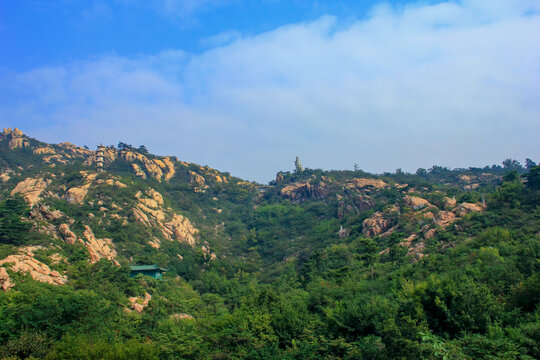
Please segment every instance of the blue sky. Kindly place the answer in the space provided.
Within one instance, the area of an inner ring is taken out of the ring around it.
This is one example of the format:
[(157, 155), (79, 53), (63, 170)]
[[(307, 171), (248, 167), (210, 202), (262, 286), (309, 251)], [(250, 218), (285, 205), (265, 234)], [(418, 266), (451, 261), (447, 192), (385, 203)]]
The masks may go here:
[[(1, 1), (0, 6), (2, 36), (0, 40), (0, 60), (3, 65), (13, 69), (24, 69), (45, 64), (63, 64), (70, 61), (113, 53), (120, 56), (131, 56), (157, 53), (166, 49), (180, 49), (192, 53), (199, 53), (216, 44), (215, 40), (228, 38), (215, 35), (240, 33), (246, 35), (253, 35), (272, 30), (283, 25), (305, 21), (315, 20), (321, 16), (331, 14), (347, 22), (363, 18), (376, 2), (363, 0), (353, 1), (265, 0), (261, 1), (237, 0), (110, 0), (106, 1), (78, 0), (22, 0), (18, 1)], [(393, 5), (406, 4), (407, 0), (395, 1)]]
[(523, 0), (403, 1), (381, 2), (376, 1), (240, 0), (55, 0), (0, 1), (0, 121), (3, 127), (19, 127), (29, 135), (50, 142), (70, 141), (79, 145), (115, 144), (120, 141), (137, 145), (144, 144), (154, 153), (175, 155), (184, 160), (206, 164), (245, 178), (267, 183), (278, 170), (290, 169), (297, 154), (308, 168), (351, 169), (356, 162), (364, 169), (373, 172), (392, 171), (398, 167), (410, 171), (437, 165), (464, 167), (498, 163), (506, 157), (540, 159), (540, 36), (540, 1)]

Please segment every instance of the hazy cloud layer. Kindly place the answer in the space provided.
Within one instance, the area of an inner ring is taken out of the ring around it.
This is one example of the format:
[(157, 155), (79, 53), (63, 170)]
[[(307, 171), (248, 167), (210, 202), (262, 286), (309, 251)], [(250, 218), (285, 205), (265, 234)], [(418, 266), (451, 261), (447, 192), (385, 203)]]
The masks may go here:
[(408, 171), (437, 164), (453, 167), (480, 165), (498, 162), (507, 157), (540, 159), (538, 136), (540, 132), (540, 19), (538, 1), (489, 1), (472, 0), (401, 8), (377, 7), (367, 19), (345, 25), (335, 18), (325, 17), (310, 23), (291, 24), (257, 36), (242, 36), (231, 30), (227, 39), (210, 39), (209, 44), (228, 43), (197, 56), (174, 50), (132, 59), (110, 56), (73, 63), (60, 67), (45, 67), (22, 73), (4, 74), (0, 90), (0, 117), (7, 126), (18, 126), (35, 137), (54, 142), (70, 140), (80, 145), (115, 144), (119, 141), (146, 146), (153, 152), (176, 155), (185, 160), (210, 165), (239, 176), (266, 182), (279, 170), (291, 168), (295, 156), (299, 155), (307, 167), (349, 169), (356, 163), (365, 170), (380, 172), (400, 167)]

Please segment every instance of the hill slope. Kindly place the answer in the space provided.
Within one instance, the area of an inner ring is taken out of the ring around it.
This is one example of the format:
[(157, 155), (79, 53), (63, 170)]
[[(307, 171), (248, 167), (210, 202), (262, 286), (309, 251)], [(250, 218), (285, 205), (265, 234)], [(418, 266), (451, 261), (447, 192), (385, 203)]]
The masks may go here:
[[(93, 151), (70, 144), (46, 144), (7, 128), (0, 135), (0, 285), (5, 291), (0, 294), (0, 328), (1, 356), (64, 358), (397, 358), (539, 357), (540, 243), (539, 168), (529, 164), (529, 173), (514, 161), (505, 161), (504, 166), (450, 170), (436, 166), (413, 175), (399, 172), (377, 176), (359, 171), (328, 171), (308, 169), (279, 173), (268, 186), (247, 182), (208, 167), (150, 154), (143, 146), (136, 148), (122, 143)], [(156, 264), (169, 269), (162, 282), (146, 277), (129, 278), (129, 264)]]

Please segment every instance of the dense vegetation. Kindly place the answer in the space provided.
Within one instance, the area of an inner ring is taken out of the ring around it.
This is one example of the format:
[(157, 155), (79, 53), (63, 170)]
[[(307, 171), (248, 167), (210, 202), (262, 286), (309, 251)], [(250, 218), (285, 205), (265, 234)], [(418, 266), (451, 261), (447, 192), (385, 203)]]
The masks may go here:
[[(3, 150), (3, 168), (34, 164), (27, 172), (6, 182), (0, 208), (0, 259), (14, 253), (19, 245), (43, 244), (55, 246), (68, 261), (58, 264), (48, 263), (67, 275), (68, 284), (56, 286), (34, 281), (26, 274), (9, 271), (17, 286), (0, 294), (0, 358), (93, 359), (540, 359), (540, 168), (531, 162), (526, 170), (515, 162), (506, 162), (503, 167), (451, 170), (439, 167), (408, 174), (398, 171), (378, 177), (389, 183), (407, 183), (410, 188), (426, 187), (424, 196), (433, 204), (441, 204), (445, 195), (461, 201), (486, 202), (486, 211), (467, 214), (426, 241), (423, 258), (417, 260), (407, 255), (407, 248), (396, 245), (421, 227), (403, 213), (396, 220), (396, 231), (389, 236), (366, 237), (362, 232), (362, 221), (389, 204), (400, 203), (402, 194), (393, 188), (380, 190), (373, 208), (350, 212), (338, 197), (292, 201), (281, 196), (279, 183), (261, 192), (231, 183), (212, 183), (206, 192), (195, 193), (189, 185), (188, 167), (169, 182), (137, 179), (120, 160), (107, 170), (131, 186), (113, 192), (104, 186), (92, 190), (89, 196), (127, 204), (136, 192), (149, 185), (163, 194), (168, 205), (192, 219), (201, 229), (200, 241), (207, 241), (219, 256), (210, 262), (199, 248), (176, 242), (164, 243), (159, 250), (143, 245), (153, 231), (137, 223), (124, 226), (114, 222), (105, 225), (98, 216), (88, 220), (88, 213), (100, 214), (96, 204), (75, 205), (54, 197), (45, 201), (49, 206), (93, 226), (96, 235), (113, 238), (122, 267), (105, 260), (90, 264), (84, 247), (48, 237), (27, 221), (30, 209), (20, 197), (11, 196), (6, 189), (37, 169), (38, 164), (28, 153)], [(352, 177), (374, 177), (362, 172), (329, 172), (307, 169), (302, 173), (283, 173), (283, 185), (311, 178), (313, 183), (325, 181), (346, 200), (346, 192), (336, 184)], [(68, 186), (81, 183), (80, 170), (86, 170), (80, 162), (51, 168), (51, 181)], [(455, 185), (459, 174), (478, 174), (488, 171), (504, 178), (467, 191)], [(129, 263), (157, 263), (169, 268), (162, 281), (142, 276), (130, 277)], [(143, 297), (146, 292), (153, 297), (141, 313), (129, 311), (129, 297)], [(347, 236), (337, 236), (340, 225), (348, 229)], [(35, 255), (46, 263), (47, 249)], [(81, 232), (75, 223), (72, 230)]]

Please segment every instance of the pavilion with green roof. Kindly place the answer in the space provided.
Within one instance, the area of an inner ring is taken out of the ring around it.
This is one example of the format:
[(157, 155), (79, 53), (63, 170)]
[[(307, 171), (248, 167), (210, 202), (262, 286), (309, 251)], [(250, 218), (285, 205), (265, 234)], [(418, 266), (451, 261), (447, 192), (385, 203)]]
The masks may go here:
[(139, 274), (144, 274), (142, 275), (150, 276), (156, 279), (161, 279), (162, 277), (162, 273), (168, 271), (168, 269), (158, 267), (157, 265), (133, 265), (135, 266), (130, 266), (131, 270), (130, 277), (133, 277)]

